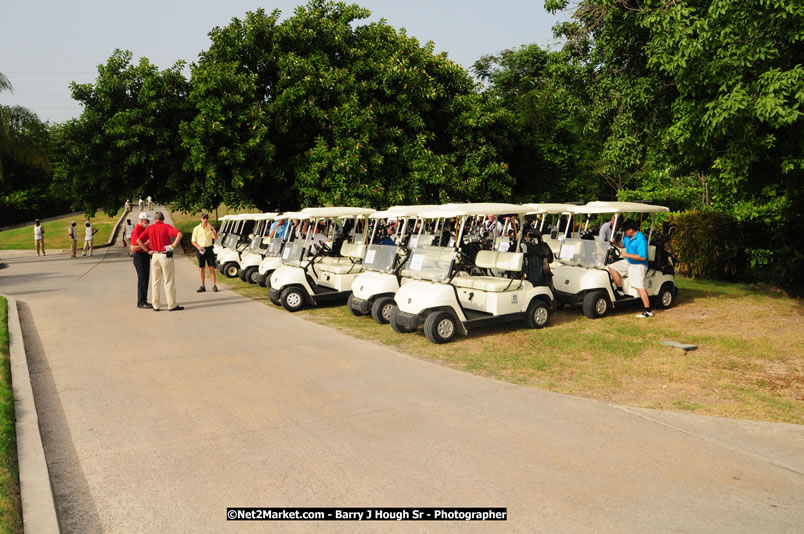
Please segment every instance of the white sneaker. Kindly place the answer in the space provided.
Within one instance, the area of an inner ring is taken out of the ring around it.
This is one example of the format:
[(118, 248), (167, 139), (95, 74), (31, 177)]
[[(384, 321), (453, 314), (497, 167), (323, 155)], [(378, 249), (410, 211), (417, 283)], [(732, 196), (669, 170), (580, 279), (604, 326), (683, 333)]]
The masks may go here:
[(637, 318), (644, 318), (653, 317), (654, 313), (651, 311), (646, 310), (641, 313), (636, 315)]

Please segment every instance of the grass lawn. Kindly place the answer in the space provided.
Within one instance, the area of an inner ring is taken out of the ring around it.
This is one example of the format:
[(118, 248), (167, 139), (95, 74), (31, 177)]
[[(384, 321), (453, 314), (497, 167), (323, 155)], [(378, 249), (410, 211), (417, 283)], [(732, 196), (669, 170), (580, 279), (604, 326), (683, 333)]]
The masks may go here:
[[(55, 249), (68, 249), (71, 244), (66, 230), (72, 220), (76, 221), (76, 231), (78, 238), (78, 245), (79, 251), (83, 245), (86, 217), (79, 215), (42, 223), (45, 230), (44, 238), (46, 250)], [(35, 250), (33, 225), (0, 232), (0, 250)], [(115, 216), (111, 217), (100, 214), (90, 220), (93, 226), (99, 230), (94, 239), (95, 247), (107, 242), (116, 223), (122, 213), (121, 209)], [(132, 223), (136, 224), (136, 220), (132, 219)]]
[(23, 532), (22, 524), (16, 441), (14, 406), (10, 375), (8, 322), (8, 301), (0, 296), (0, 357), (2, 364), (0, 371), (0, 533), (7, 534), (18, 534)]
[[(382, 344), (413, 356), (472, 373), (519, 384), (618, 404), (739, 418), (804, 424), (804, 309), (800, 300), (749, 285), (681, 279), (677, 304), (670, 310), (658, 311), (652, 319), (636, 319), (639, 308), (625, 308), (596, 321), (586, 318), (579, 307), (566, 307), (554, 313), (547, 328), (532, 331), (516, 324), (477, 330), (446, 345), (431, 345), (420, 328), (416, 334), (397, 334), (387, 325), (378, 325), (369, 317), (354, 317), (344, 305), (327, 305), (298, 312), (304, 318), (335, 328), (350, 335)], [(266, 289), (219, 275), (219, 282), (270, 307)], [(699, 348), (689, 353), (659, 344), (666, 339), (695, 344)]]

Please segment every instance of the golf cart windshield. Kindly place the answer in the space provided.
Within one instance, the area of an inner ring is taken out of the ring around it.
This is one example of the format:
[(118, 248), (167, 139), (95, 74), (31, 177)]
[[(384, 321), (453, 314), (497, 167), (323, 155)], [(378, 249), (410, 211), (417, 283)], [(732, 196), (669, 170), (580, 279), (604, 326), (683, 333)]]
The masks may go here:
[(449, 281), (452, 273), (452, 268), (457, 257), (457, 253), (454, 247), (449, 247), (421, 246), (413, 250), (407, 266), (408, 273), (411, 278), (429, 280), (443, 282)]
[(284, 240), (282, 237), (275, 237), (270, 240), (266, 254), (266, 255), (271, 256), (277, 256), (280, 254)]
[(581, 239), (566, 239), (561, 242), (561, 246), (558, 254), (558, 258), (561, 263), (569, 265), (575, 265), (593, 268), (604, 268), (610, 244), (605, 242)]
[(390, 273), (394, 271), (395, 262), (398, 251), (396, 245), (387, 245), (373, 244), (368, 247), (363, 264), (365, 268), (370, 270)]
[(282, 252), (281, 258), (283, 264), (298, 265), (304, 255), (305, 247), (305, 239), (297, 239), (297, 240), (287, 243)]

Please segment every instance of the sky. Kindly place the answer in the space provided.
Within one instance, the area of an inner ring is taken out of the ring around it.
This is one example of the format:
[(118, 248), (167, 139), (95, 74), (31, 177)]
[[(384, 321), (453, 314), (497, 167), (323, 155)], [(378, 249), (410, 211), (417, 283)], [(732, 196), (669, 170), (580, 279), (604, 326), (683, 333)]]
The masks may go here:
[[(233, 17), (242, 18), (247, 12), (262, 8), (269, 12), (279, 8), (283, 19), (292, 16), (294, 9), (304, 0), (274, 0), (266, 3), (253, 0), (127, 0), (3, 0), (0, 16), (0, 71), (8, 77), (14, 88), (13, 93), (0, 93), (0, 105), (22, 105), (37, 113), (41, 121), (62, 122), (81, 114), (81, 106), (70, 97), (69, 82), (88, 83), (95, 81), (98, 65), (105, 63), (116, 48), (132, 51), (135, 64), (141, 56), (162, 68), (168, 67), (181, 59), (191, 63), (209, 46), (208, 32), (214, 27), (227, 25)], [(371, 22), (383, 18), (396, 29), (403, 28), (422, 43), (433, 41), (437, 52), (447, 52), (450, 58), (468, 69), (480, 56), (531, 43), (556, 49), (560, 43), (552, 36), (552, 26), (560, 20), (566, 20), (568, 15), (551, 15), (545, 11), (541, 0), (355, 0), (372, 11)]]

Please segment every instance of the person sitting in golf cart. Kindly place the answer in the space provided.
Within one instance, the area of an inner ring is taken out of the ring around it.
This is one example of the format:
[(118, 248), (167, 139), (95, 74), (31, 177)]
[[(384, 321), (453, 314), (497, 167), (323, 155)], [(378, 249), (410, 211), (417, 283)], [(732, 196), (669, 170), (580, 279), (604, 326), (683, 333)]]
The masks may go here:
[(649, 297), (645, 288), (645, 277), (648, 267), (648, 241), (639, 229), (639, 224), (633, 220), (627, 220), (623, 225), (625, 236), (622, 241), (625, 249), (621, 254), (623, 259), (607, 266), (616, 287), (615, 292), (618, 298), (624, 297), (622, 276), (628, 274), (630, 281), (630, 285), (637, 290), (643, 303), (644, 311), (636, 317), (645, 318), (654, 316), (651, 310)]

